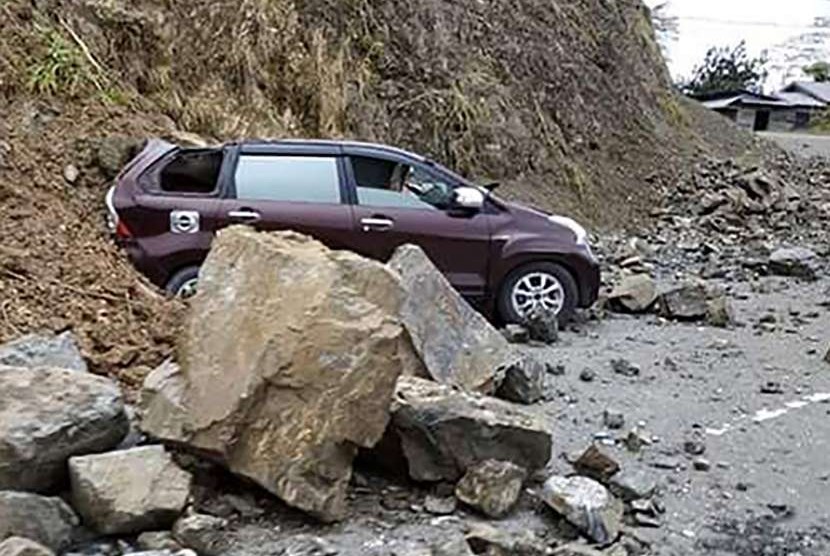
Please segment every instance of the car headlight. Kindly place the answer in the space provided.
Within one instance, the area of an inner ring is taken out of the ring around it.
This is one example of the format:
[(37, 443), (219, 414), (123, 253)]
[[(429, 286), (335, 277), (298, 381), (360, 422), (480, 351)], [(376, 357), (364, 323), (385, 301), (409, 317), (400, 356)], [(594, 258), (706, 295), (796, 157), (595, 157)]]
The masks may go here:
[(576, 243), (580, 245), (586, 245), (588, 235), (586, 229), (572, 219), (567, 217), (555, 215), (548, 216), (548, 220), (553, 223), (566, 227), (574, 233), (576, 237)]

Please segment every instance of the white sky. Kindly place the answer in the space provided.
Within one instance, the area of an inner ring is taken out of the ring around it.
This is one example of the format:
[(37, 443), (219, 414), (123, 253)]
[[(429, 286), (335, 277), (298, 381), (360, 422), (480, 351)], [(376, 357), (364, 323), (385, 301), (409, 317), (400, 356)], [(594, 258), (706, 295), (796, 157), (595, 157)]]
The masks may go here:
[[(790, 38), (810, 31), (816, 17), (830, 17), (830, 0), (670, 0), (668, 12), (679, 18), (679, 38), (670, 48), (670, 67), (673, 75), (677, 78), (690, 75), (694, 66), (702, 60), (710, 47), (734, 45), (745, 39), (750, 54), (756, 56), (767, 50), (775, 57), (775, 47)], [(767, 88), (778, 88), (785, 76), (773, 73), (767, 81)], [(666, 0), (644, 0), (650, 7), (659, 4)], [(830, 56), (830, 43), (824, 46)]]

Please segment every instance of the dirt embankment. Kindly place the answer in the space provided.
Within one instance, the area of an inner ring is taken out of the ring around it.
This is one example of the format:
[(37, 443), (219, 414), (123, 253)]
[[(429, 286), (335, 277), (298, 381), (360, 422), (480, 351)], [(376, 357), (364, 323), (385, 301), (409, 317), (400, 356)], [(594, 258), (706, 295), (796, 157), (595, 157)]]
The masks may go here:
[[(153, 294), (105, 238), (101, 213), (104, 191), (124, 152), (121, 137), (139, 138), (180, 129), (218, 140), (247, 136), (335, 136), (387, 142), (423, 152), (481, 180), (501, 180), (507, 195), (612, 227), (638, 220), (700, 153), (738, 154), (749, 146), (749, 137), (674, 96), (641, 1), (572, 0), (550, 4), (524, 0), (402, 2), (398, 0), (307, 0), (193, 1), (11, 0), (0, 5), (0, 232), (0, 341), (32, 330), (74, 328), (95, 371), (137, 377), (169, 353), (180, 307)], [(81, 171), (72, 183), (63, 176), (70, 163)]]

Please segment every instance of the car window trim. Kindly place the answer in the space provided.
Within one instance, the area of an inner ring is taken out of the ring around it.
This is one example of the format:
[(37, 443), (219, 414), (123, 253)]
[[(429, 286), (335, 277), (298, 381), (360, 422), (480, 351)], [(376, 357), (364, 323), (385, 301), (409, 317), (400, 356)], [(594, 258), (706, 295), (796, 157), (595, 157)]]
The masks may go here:
[[(405, 164), (423, 171), (434, 178), (443, 180), (449, 183), (453, 190), (463, 185), (450, 176), (444, 174), (427, 163), (422, 162), (392, 153), (388, 155), (367, 149), (355, 148), (346, 148), (344, 153), (345, 163), (347, 170), (349, 184), (350, 202), (357, 207), (376, 208), (375, 209), (431, 211), (431, 209), (408, 206), (377, 206), (360, 204), (358, 196), (358, 186), (353, 166), (352, 157), (372, 158), (400, 164)], [(435, 211), (446, 213), (445, 209), (433, 207)]]
[[(349, 204), (349, 197), (341, 154), (333, 153), (330, 149), (326, 154), (315, 152), (286, 152), (282, 149), (258, 149), (254, 151), (247, 150), (243, 147), (237, 147), (228, 175), (227, 198), (239, 202), (248, 201), (255, 203), (267, 202), (272, 203), (285, 203), (335, 206)], [(241, 156), (260, 157), (258, 156), (304, 158), (327, 158), (334, 159), (338, 178), (339, 203), (323, 203), (312, 201), (294, 201), (271, 199), (239, 199), (237, 194), (236, 179), (237, 170)]]
[[(142, 193), (163, 197), (176, 197), (192, 199), (200, 199), (219, 198), (223, 197), (223, 170), (232, 154), (232, 149), (228, 147), (218, 147), (184, 148), (179, 147), (166, 153), (150, 165), (135, 179)], [(176, 156), (183, 153), (206, 152), (217, 151), (222, 152), (222, 160), (214, 189), (209, 193), (199, 193), (175, 191), (165, 191), (160, 186), (159, 179), (162, 168)], [(151, 180), (152, 176), (158, 179)]]

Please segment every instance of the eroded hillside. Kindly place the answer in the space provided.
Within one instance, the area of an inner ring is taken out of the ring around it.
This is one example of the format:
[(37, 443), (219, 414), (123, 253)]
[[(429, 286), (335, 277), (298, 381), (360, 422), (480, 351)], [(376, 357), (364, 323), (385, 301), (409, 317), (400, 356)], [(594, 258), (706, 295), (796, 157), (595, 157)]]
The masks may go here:
[(177, 309), (150, 292), (105, 238), (101, 215), (104, 188), (137, 139), (184, 130), (217, 140), (241, 137), (336, 136), (391, 143), (423, 152), (482, 181), (502, 181), (504, 194), (609, 227), (645, 218), (648, 210), (701, 153), (739, 154), (750, 140), (718, 120), (674, 96), (645, 9), (639, 0), (572, 0), (561, 2), (518, 0), (404, 2), (397, 0), (104, 1), (12, 0), (0, 5), (0, 176), (3, 309), (0, 313), (0, 340), (34, 329), (76, 329), (96, 371), (152, 366), (168, 353)]

